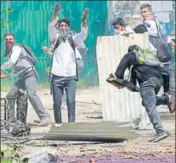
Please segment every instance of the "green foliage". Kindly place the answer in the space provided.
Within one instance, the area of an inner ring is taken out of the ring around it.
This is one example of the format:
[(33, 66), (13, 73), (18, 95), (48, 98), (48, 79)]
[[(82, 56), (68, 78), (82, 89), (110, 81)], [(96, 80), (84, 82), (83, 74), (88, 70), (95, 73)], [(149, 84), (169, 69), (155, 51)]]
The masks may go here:
[(1, 147), (1, 163), (11, 163), (15, 161), (17, 162), (15, 163), (22, 163), (22, 160), (18, 153), (19, 152), (22, 150), (23, 146), (15, 144), (11, 144), (9, 145), (5, 148), (3, 150), (3, 147)]

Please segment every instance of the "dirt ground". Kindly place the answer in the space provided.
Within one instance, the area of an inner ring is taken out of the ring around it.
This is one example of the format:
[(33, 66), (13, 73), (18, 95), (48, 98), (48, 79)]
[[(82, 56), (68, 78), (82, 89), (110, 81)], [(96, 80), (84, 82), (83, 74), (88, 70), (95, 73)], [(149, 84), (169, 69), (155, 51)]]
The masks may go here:
[[(142, 163), (153, 163), (151, 162), (159, 163), (166, 162), (170, 163), (175, 162), (175, 114), (172, 116), (166, 108), (162, 109), (162, 117), (164, 127), (168, 133), (169, 137), (162, 141), (157, 143), (149, 143), (148, 140), (154, 134), (154, 130), (139, 130), (135, 131), (140, 135), (136, 139), (121, 143), (104, 143), (82, 142), (60, 141), (31, 141), (25, 144), (20, 154), (23, 155), (27, 155), (42, 149), (46, 149), (59, 158), (57, 162), (66, 163), (101, 163), (131, 163), (135, 162)], [(87, 89), (78, 89), (76, 99), (76, 122), (98, 122), (102, 121), (102, 114), (100, 98), (100, 93), (99, 88), (91, 88)], [(44, 89), (42, 90), (38, 90), (38, 94), (42, 100), (45, 107), (51, 116), (54, 123), (53, 111), (52, 106), (52, 97), (49, 93), (49, 89)], [(32, 122), (38, 118), (34, 110), (30, 104), (28, 112), (28, 122)], [(51, 125), (47, 127), (32, 127), (32, 133), (47, 133), (50, 129)], [(67, 110), (66, 105), (64, 102), (62, 108), (62, 113), (63, 121), (67, 123)], [(1, 97), (5, 96), (6, 92), (1, 92)]]

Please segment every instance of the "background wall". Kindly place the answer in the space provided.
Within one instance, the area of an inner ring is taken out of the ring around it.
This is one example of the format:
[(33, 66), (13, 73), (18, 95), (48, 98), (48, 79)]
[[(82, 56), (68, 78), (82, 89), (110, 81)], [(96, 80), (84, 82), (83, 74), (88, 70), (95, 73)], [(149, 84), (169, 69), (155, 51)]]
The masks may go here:
[[(139, 8), (142, 3), (150, 3), (152, 6), (155, 15), (157, 15), (161, 23), (165, 35), (172, 35), (173, 39), (175, 39), (175, 1), (107, 1), (60, 1), (62, 8), (60, 15), (60, 17), (68, 17), (70, 20), (72, 29), (79, 32), (80, 30), (81, 16), (84, 8), (89, 8), (89, 15), (88, 19), (89, 31), (87, 40), (85, 42), (88, 48), (88, 52), (84, 58), (85, 66), (83, 70), (80, 75), (80, 80), (78, 84), (81, 87), (98, 86), (98, 74), (96, 56), (96, 44), (97, 36), (108, 35), (113, 34), (113, 30), (110, 23), (112, 17), (115, 13), (116, 15), (121, 14), (121, 16), (125, 17), (129, 24), (133, 27), (141, 21)], [(26, 44), (26, 45), (30, 46), (36, 55), (39, 61), (36, 67), (39, 74), (39, 86), (48, 87), (48, 73), (50, 65), (50, 57), (45, 54), (41, 49), (43, 45), (50, 45), (49, 41), (47, 29), (48, 23), (53, 14), (55, 7), (56, 1), (2, 1), (1, 4), (1, 63), (4, 63), (5, 60), (4, 55), (4, 48), (3, 35), (6, 31), (10, 31), (15, 33), (17, 42)], [(1, 89), (7, 89), (15, 79), (5, 80), (1, 82), (2, 86)], [(156, 7), (159, 5), (161, 7)]]
[(171, 35), (175, 36), (175, 1), (108, 1), (108, 29), (111, 34), (113, 30), (110, 24), (111, 21), (113, 17), (123, 17), (130, 26), (134, 27), (141, 22), (140, 5), (144, 3), (146, 3), (151, 4), (154, 15), (157, 17), (161, 24), (163, 31), (164, 35)]
[[(39, 60), (36, 66), (39, 76), (39, 86), (48, 86), (48, 73), (50, 65), (50, 57), (45, 54), (41, 49), (43, 45), (50, 45), (47, 30), (49, 22), (54, 12), (56, 1), (2, 1), (1, 4), (1, 63), (4, 63), (5, 60), (4, 55), (4, 49), (3, 34), (8, 31), (15, 33), (17, 42), (25, 44), (31, 47), (34, 52)], [(93, 1), (95, 2), (87, 1), (60, 1), (62, 8), (59, 17), (68, 17), (70, 20), (72, 29), (79, 32), (80, 31), (80, 27), (82, 12), (84, 8), (88, 8), (89, 12), (88, 21), (89, 31), (87, 40), (85, 42), (88, 48), (88, 53), (84, 56), (85, 65), (84, 69), (81, 73), (80, 78), (78, 85), (81, 87), (85, 87), (94, 86), (98, 85), (97, 65), (96, 58), (96, 42), (97, 36), (106, 34), (107, 6), (107, 1)], [(5, 80), (1, 82), (2, 86), (1, 88), (4, 89), (8, 88), (15, 79)]]

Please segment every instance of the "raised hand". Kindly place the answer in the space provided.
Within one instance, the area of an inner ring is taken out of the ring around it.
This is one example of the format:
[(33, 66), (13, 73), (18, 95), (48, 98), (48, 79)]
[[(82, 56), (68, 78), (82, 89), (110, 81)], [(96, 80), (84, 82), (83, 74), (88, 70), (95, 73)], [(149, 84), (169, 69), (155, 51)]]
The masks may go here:
[(82, 17), (82, 20), (84, 23), (87, 18), (88, 14), (88, 9), (86, 9), (88, 8), (84, 9)]
[(60, 3), (56, 3), (54, 14), (50, 22), (54, 20), (55, 18), (56, 20), (56, 16), (57, 17), (61, 7)]
[(61, 7), (60, 3), (56, 3), (55, 11), (58, 12), (59, 11)]

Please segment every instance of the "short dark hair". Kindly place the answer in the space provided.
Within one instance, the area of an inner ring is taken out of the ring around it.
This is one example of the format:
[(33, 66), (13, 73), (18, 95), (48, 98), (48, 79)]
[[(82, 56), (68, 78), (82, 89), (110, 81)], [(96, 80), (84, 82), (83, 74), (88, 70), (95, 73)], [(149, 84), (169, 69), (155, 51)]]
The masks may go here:
[(67, 24), (69, 27), (70, 25), (70, 21), (66, 18), (64, 18), (58, 21), (59, 27), (62, 22), (63, 22)]
[(13, 36), (13, 38), (15, 38), (15, 34), (9, 32), (4, 34), (4, 40), (5, 38), (5, 37), (11, 35), (9, 36)]
[(152, 10), (152, 8), (150, 4), (143, 4), (140, 6), (140, 10), (145, 9), (143, 8), (148, 8), (151, 12)]
[(123, 19), (119, 17), (120, 18), (115, 18), (112, 22), (113, 27), (115, 25), (125, 26), (126, 25), (124, 20)]
[(147, 28), (145, 24), (142, 24), (138, 25), (138, 26), (134, 28), (135, 33), (137, 33), (141, 34), (147, 32), (148, 32)]
[(128, 53), (133, 52), (133, 50), (138, 50), (139, 48), (139, 46), (137, 45), (132, 45), (128, 47)]

